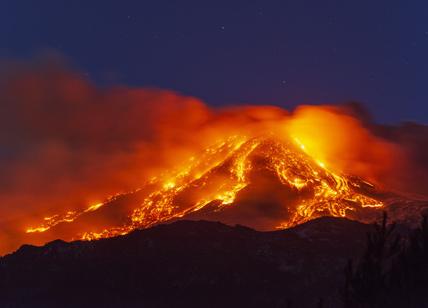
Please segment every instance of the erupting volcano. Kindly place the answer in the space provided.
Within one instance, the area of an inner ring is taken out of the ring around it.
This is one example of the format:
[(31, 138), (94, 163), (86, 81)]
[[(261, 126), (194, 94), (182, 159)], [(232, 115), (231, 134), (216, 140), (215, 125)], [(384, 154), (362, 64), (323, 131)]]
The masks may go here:
[(0, 233), (0, 253), (10, 252), (23, 244), (42, 244), (55, 239), (67, 240), (108, 238), (179, 219), (206, 220), (245, 225), (262, 231), (289, 228), (321, 216), (344, 217), (370, 223), (385, 209), (395, 221), (418, 220), (426, 205), (426, 184), (428, 180), (426, 145), (427, 128), (422, 125), (389, 127), (372, 122), (369, 114), (360, 104), (326, 105), (318, 106), (302, 105), (291, 111), (271, 105), (241, 105), (213, 108), (196, 98), (184, 96), (170, 91), (121, 87), (99, 88), (74, 73), (60, 67), (26, 69), (11, 74), (0, 88), (0, 95), (9, 112), (3, 119), (4, 132), (13, 132), (13, 139), (7, 134), (0, 137), (9, 147), (14, 159), (1, 161), (0, 209), (2, 229)]
[(428, 5), (371, 1), (367, 7), (360, 1), (225, 1), (24, 1), (1, 1), (0, 90), (0, 307), (18, 308), (97, 307), (115, 308), (226, 307), (350, 308), (361, 307), (428, 307), (428, 110), (426, 86), (428, 40)]
[[(327, 215), (345, 217), (351, 212), (357, 212), (364, 208), (380, 208), (384, 204), (375, 197), (376, 193), (373, 185), (361, 179), (330, 170), (324, 163), (318, 160), (305, 151), (305, 145), (293, 137), (283, 138), (270, 134), (255, 137), (233, 136), (221, 141), (206, 149), (198, 156), (193, 156), (182, 166), (175, 171), (153, 178), (146, 184), (132, 192), (115, 195), (104, 202), (93, 205), (81, 211), (71, 211), (45, 218), (39, 226), (28, 227), (27, 233), (59, 232), (64, 234), (65, 229), (68, 238), (89, 240), (126, 234), (133, 230), (180, 218), (198, 218), (218, 220), (230, 223), (244, 223), (261, 230), (271, 230), (290, 227), (318, 217)], [(98, 212), (113, 213), (105, 224), (90, 224), (91, 217), (96, 217)], [(255, 207), (262, 209), (251, 220), (245, 219)]]

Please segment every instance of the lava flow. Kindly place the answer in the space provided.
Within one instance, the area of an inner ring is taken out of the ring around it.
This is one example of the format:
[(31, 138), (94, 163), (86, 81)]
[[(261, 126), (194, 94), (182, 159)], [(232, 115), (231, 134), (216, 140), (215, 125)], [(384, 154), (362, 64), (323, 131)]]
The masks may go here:
[[(356, 177), (352, 177), (332, 170), (321, 161), (307, 153), (305, 146), (296, 138), (279, 138), (271, 134), (256, 137), (236, 136), (227, 138), (206, 149), (197, 156), (193, 156), (184, 164), (174, 172), (167, 173), (152, 179), (140, 188), (128, 193), (114, 195), (102, 203), (98, 203), (80, 211), (72, 211), (44, 218), (40, 225), (27, 228), (26, 233), (42, 233), (66, 225), (77, 225), (70, 233), (73, 239), (89, 240), (126, 234), (135, 229), (146, 228), (162, 222), (183, 218), (200, 218), (221, 220), (227, 222), (242, 223), (262, 229), (287, 228), (324, 215), (339, 216), (345, 217), (351, 212), (356, 212), (366, 207), (376, 208), (383, 207), (383, 202), (374, 197), (372, 185)], [(88, 222), (79, 224), (85, 217), (110, 208), (118, 207), (121, 200), (137, 195), (125, 218), (118, 221), (111, 222), (106, 226), (92, 225)], [(257, 214), (257, 223), (242, 221), (253, 204), (248, 200), (256, 200), (259, 206), (266, 207)]]

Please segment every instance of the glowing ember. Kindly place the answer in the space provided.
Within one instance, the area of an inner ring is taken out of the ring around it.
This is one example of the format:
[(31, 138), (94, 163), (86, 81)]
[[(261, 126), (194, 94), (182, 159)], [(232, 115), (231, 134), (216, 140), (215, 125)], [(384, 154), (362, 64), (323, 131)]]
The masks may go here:
[[(253, 178), (262, 170), (269, 172), (274, 175), (282, 187), (296, 196), (293, 202), (298, 202), (288, 217), (271, 228), (287, 228), (323, 215), (340, 216), (345, 217), (348, 211), (355, 211), (364, 207), (381, 207), (383, 203), (363, 193), (360, 188), (362, 184), (370, 186), (367, 182), (331, 171), (326, 167), (325, 163), (307, 154), (305, 145), (297, 138), (283, 140), (270, 135), (258, 137), (233, 136), (208, 148), (197, 158), (193, 157), (175, 172), (152, 179), (149, 184), (154, 187), (145, 197), (142, 203), (134, 208), (124, 224), (99, 230), (80, 233), (77, 237), (86, 240), (90, 240), (122, 235), (139, 228), (145, 228), (156, 224), (185, 216), (203, 210), (207, 205), (214, 206), (214, 211), (222, 211), (228, 207), (233, 206), (241, 191), (251, 184)], [(70, 211), (64, 214), (45, 218), (43, 223), (36, 227), (28, 228), (27, 232), (44, 232), (61, 223), (72, 223), (85, 214), (96, 211), (123, 195), (118, 194), (101, 203), (93, 205), (82, 211)], [(290, 204), (284, 201), (283, 208), (290, 208)]]

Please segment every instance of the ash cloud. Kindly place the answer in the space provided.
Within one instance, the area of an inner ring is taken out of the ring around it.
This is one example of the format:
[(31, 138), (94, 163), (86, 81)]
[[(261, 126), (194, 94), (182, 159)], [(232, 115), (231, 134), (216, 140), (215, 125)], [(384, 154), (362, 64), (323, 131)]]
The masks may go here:
[(389, 184), (390, 187), (397, 190), (402, 193), (407, 193), (419, 195), (423, 198), (428, 197), (428, 126), (426, 125), (414, 122), (404, 122), (393, 125), (389, 124), (379, 124), (374, 121), (372, 116), (363, 104), (354, 102), (333, 107), (340, 113), (346, 114), (358, 120), (362, 128), (368, 130), (372, 136), (379, 140), (386, 141), (395, 148), (387, 153), (388, 158), (393, 158), (387, 169), (381, 174), (377, 180)]
[[(9, 65), (1, 71), (0, 82), (0, 217), (0, 241), (7, 246), (12, 239), (10, 227), (18, 232), (45, 216), (71, 209), (84, 208), (93, 203), (99, 202), (115, 192), (126, 191), (138, 187), (161, 167), (167, 167), (186, 153), (186, 142), (192, 141), (181, 137), (183, 131), (194, 130), (205, 121), (210, 112), (201, 102), (193, 98), (180, 96), (172, 92), (153, 89), (132, 89), (120, 86), (102, 89), (83, 79), (79, 74), (56, 62), (49, 62)], [(164, 148), (170, 144), (177, 144), (173, 152)], [(166, 122), (174, 131), (164, 128)]]

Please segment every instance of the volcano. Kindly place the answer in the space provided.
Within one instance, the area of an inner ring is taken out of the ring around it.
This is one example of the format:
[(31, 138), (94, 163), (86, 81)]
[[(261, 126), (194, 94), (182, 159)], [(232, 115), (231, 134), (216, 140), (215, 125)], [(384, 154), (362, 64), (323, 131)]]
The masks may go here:
[(59, 235), (65, 240), (78, 239), (90, 240), (128, 234), (131, 230), (146, 228), (164, 222), (182, 219), (203, 219), (219, 221), (230, 224), (243, 224), (259, 230), (271, 230), (288, 228), (321, 216), (360, 218), (367, 212), (378, 212), (383, 206), (384, 194), (375, 189), (373, 185), (362, 179), (337, 172), (307, 153), (304, 145), (297, 138), (279, 138), (272, 135), (264, 135), (256, 137), (233, 136), (221, 141), (206, 149), (198, 156), (190, 157), (188, 161), (174, 171), (153, 178), (141, 187), (131, 192), (117, 194), (109, 198), (105, 202), (92, 205), (80, 211), (71, 211), (46, 217), (40, 225), (31, 227), (26, 230), (29, 237), (46, 240)]

